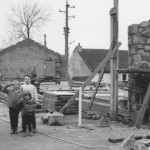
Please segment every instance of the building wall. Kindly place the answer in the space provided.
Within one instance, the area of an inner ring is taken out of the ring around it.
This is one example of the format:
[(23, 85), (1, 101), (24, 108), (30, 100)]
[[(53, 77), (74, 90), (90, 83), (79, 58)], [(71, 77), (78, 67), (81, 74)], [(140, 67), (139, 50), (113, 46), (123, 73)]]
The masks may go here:
[(83, 60), (80, 56), (78, 52), (76, 51), (75, 50), (69, 60), (69, 73), (71, 77), (83, 77), (91, 75), (91, 71), (90, 70), (87, 66)]
[[(82, 48), (81, 46), (77, 46), (74, 51), (69, 60), (68, 67), (69, 65), (69, 74), (71, 78), (76, 77), (87, 77), (91, 75), (92, 73), (91, 71), (87, 66), (79, 54), (78, 51), (80, 51), (80, 47)], [(110, 83), (110, 73), (104, 73), (102, 80), (102, 82), (106, 83)], [(98, 80), (99, 74), (96, 74), (94, 78), (93, 77), (92, 82), (97, 82)], [(123, 81), (123, 74), (118, 74), (118, 81)], [(128, 81), (128, 74), (124, 74), (126, 75), (126, 81)]]
[[(4, 78), (24, 78), (22, 77), (26, 74), (30, 74), (30, 70), (34, 67), (36, 67), (37, 71), (38, 78), (39, 77), (43, 77), (44, 75), (44, 49), (43, 51), (41, 50), (36, 46), (27, 46), (23, 47), (16, 47), (15, 49), (8, 51), (10, 52), (5, 53), (0, 56), (0, 71), (2, 74)], [(58, 58), (54, 55), (49, 53), (47, 53), (47, 59), (50, 60), (54, 60)]]
[(138, 24), (134, 24), (130, 26), (129, 25), (128, 32), (128, 37), (129, 53), (129, 66), (135, 65), (134, 64), (142, 61), (146, 61), (150, 62), (150, 23), (149, 21), (145, 21)]
[[(145, 63), (145, 67), (150, 67), (150, 23), (149, 21), (145, 21), (138, 24), (134, 24), (128, 27), (128, 36), (129, 54), (129, 66), (135, 66), (135, 67), (142, 62), (143, 63)], [(142, 103), (146, 92), (149, 84), (150, 83), (150, 79), (149, 74), (134, 73), (130, 73), (129, 76), (129, 92), (130, 110), (131, 110), (135, 111), (140, 109)], [(136, 67), (139, 69), (144, 69), (146, 68), (142, 68)]]

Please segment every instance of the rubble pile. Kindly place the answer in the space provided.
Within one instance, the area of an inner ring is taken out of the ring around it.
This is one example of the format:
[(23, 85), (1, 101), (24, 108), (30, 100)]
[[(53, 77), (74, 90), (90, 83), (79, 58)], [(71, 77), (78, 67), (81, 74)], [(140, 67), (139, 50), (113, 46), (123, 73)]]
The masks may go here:
[(96, 112), (88, 111), (83, 111), (82, 114), (82, 118), (87, 119), (91, 119), (96, 120), (100, 119), (100, 114)]
[(53, 112), (55, 113), (47, 113), (43, 115), (42, 114), (41, 120), (43, 124), (54, 125), (64, 125), (64, 115), (63, 114), (58, 112)]

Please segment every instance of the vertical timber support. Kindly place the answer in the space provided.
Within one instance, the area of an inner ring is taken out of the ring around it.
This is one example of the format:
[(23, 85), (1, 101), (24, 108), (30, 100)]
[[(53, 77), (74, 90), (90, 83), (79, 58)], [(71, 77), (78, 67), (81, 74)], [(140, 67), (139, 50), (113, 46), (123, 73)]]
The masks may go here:
[(47, 58), (46, 60), (47, 54), (46, 46), (47, 48), (46, 39), (46, 34), (44, 34), (44, 79), (46, 76), (46, 62)]
[[(105, 67), (107, 63), (110, 59), (113, 55), (114, 57), (114, 55), (117, 51), (121, 44), (121, 42), (117, 43), (115, 46), (115, 48), (114, 46), (113, 42), (110, 47), (110, 50), (104, 59), (93, 72), (87, 79), (81, 87), (83, 91), (84, 89), (88, 84), (89, 86), (89, 84), (95, 75)], [(71, 104), (79, 94), (79, 90), (76, 91), (76, 92), (66, 104), (61, 108), (60, 112), (63, 113), (64, 109), (66, 109), (70, 104), (71, 106)], [(114, 48), (113, 49), (112, 48), (113, 46)]]
[[(119, 55), (118, 51), (111, 60), (110, 63), (110, 68), (111, 84), (111, 94), (110, 111), (110, 118), (113, 120), (117, 120), (118, 108), (118, 76), (117, 72), (118, 66), (118, 53)], [(114, 0), (114, 6), (110, 11), (111, 30), (111, 44), (113, 41), (115, 46), (118, 42), (118, 0)]]

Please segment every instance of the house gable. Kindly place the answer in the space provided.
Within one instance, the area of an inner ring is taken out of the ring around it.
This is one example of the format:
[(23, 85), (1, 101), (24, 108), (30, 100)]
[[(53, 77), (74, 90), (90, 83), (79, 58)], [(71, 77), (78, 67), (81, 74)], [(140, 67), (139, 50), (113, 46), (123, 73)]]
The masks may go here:
[[(91, 71), (92, 73), (96, 68), (103, 60), (106, 56), (108, 52), (108, 50), (104, 49), (81, 49), (83, 50), (78, 52), (81, 57), (84, 61)], [(119, 50), (119, 69), (126, 69), (128, 66), (128, 51)], [(109, 61), (105, 69), (105, 72), (110, 72), (110, 63)]]
[[(30, 39), (27, 39), (25, 40), (7, 48), (1, 51), (0, 52), (0, 71), (3, 75), (4, 78), (23, 78), (25, 74), (29, 74), (33, 67), (36, 67), (38, 77), (44, 77), (44, 73), (45, 55), (45, 47), (34, 41)], [(60, 62), (61, 60), (61, 55), (53, 51), (46, 48), (46, 60), (51, 61)], [(55, 71), (55, 68), (52, 70)]]
[(48, 54), (52, 54), (59, 59), (57, 60), (60, 61), (61, 57), (61, 55), (59, 53), (55, 52), (50, 49), (46, 48), (46, 50), (44, 46), (38, 43), (31, 39), (26, 39), (22, 41), (17, 43), (16, 44), (4, 49), (0, 51), (0, 56), (4, 55), (8, 53), (12, 52), (18, 48), (22, 49), (22, 51), (24, 47), (29, 47), (30, 51), (31, 50), (36, 47), (37, 49), (37, 46), (39, 50), (44, 51), (45, 50), (47, 54), (48, 56)]

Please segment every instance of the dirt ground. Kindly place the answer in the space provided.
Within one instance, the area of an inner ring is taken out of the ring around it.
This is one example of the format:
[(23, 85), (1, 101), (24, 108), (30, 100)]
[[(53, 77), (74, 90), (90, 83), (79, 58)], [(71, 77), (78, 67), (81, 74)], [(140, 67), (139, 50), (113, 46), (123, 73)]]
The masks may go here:
[[(98, 120), (88, 120), (82, 119), (82, 123), (85, 128), (78, 128), (77, 125), (77, 115), (69, 115), (65, 116), (65, 125), (63, 126), (50, 126), (43, 124), (42, 125), (41, 119), (42, 113), (38, 113), (37, 115), (36, 113), (37, 123), (37, 127), (38, 131), (45, 133), (53, 137), (48, 137), (39, 133), (34, 134), (34, 136), (30, 137), (22, 137), (22, 134), (20, 133), (17, 135), (11, 135), (9, 134), (10, 130), (10, 124), (1, 120), (0, 121), (0, 150), (35, 150), (33, 149), (40, 150), (61, 150), (59, 149), (68, 150), (83, 150), (87, 149), (96, 150), (100, 150), (115, 149), (113, 150), (121, 149), (119, 145), (121, 144), (113, 144), (109, 142), (108, 143), (108, 138), (126, 138), (130, 135), (133, 134), (136, 136), (143, 136), (150, 135), (150, 131), (149, 130), (141, 129), (140, 130), (133, 127), (128, 127), (125, 125), (118, 123), (111, 123), (110, 127), (106, 127), (104, 128), (98, 127)], [(8, 110), (7, 106), (4, 104), (0, 103), (0, 118), (4, 120), (9, 121)], [(68, 141), (70, 141), (68, 142), (56, 139), (57, 138), (59, 138)], [(19, 126), (21, 122), (21, 116), (19, 119)], [(69, 143), (69, 142), (73, 142), (76, 144), (73, 144)], [(86, 146), (88, 147), (83, 147)], [(105, 147), (100, 147), (103, 146)], [(105, 148), (108, 147), (110, 148)]]

